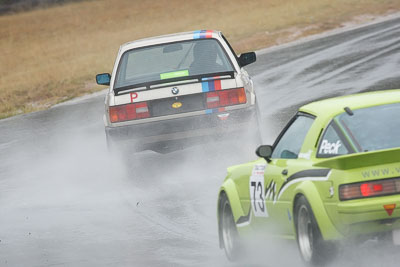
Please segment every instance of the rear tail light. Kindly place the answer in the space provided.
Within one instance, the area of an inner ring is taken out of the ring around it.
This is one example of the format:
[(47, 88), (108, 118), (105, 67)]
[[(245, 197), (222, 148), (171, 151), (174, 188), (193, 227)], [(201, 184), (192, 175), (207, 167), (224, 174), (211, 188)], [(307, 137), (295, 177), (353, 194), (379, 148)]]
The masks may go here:
[(143, 118), (147, 118), (150, 117), (149, 110), (147, 104), (147, 102), (136, 103), (136, 111), (137, 119)]
[(109, 110), (110, 120), (112, 123), (132, 120), (139, 119), (147, 118), (151, 116), (150, 115), (148, 107), (147, 102), (141, 102), (139, 103), (135, 103), (117, 106), (115, 106), (109, 107)]
[(377, 193), (383, 192), (383, 185), (381, 184), (377, 184), (364, 183), (363, 185), (362, 183), (360, 187), (361, 195), (365, 197), (371, 196)]
[(207, 108), (215, 108), (219, 106), (220, 106), (220, 98), (218, 93), (216, 92), (211, 92), (207, 93), (207, 98), (206, 100), (207, 104)]
[(360, 183), (341, 185), (339, 189), (339, 194), (340, 200), (345, 200), (365, 198), (379, 196), (398, 194), (400, 193), (400, 178), (395, 178), (393, 179), (387, 179), (376, 181), (372, 181)]
[(221, 90), (207, 93), (206, 98), (207, 108), (211, 109), (219, 107), (241, 104), (245, 104), (247, 100), (246, 95), (244, 88), (236, 88), (238, 89)]

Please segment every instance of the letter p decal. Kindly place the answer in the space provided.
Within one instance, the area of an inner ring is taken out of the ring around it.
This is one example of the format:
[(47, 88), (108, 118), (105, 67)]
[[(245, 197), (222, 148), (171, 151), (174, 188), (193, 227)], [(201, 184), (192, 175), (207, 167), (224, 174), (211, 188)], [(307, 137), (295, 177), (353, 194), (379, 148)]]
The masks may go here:
[(133, 103), (135, 99), (139, 98), (138, 97), (138, 94), (136, 92), (132, 92), (131, 94), (130, 92), (131, 103)]

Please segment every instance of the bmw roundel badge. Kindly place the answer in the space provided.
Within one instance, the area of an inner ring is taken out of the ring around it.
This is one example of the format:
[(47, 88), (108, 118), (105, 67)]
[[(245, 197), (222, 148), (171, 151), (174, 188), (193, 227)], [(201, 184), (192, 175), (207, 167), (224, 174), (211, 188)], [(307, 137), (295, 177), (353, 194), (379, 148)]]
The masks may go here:
[(179, 89), (177, 87), (173, 87), (171, 91), (173, 93), (171, 94), (177, 95), (179, 93)]

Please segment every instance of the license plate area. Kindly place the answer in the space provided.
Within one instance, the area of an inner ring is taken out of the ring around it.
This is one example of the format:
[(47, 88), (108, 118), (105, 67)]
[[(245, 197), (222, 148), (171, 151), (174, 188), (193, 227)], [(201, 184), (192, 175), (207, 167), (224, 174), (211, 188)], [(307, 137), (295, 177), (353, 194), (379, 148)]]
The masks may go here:
[(156, 117), (176, 114), (204, 110), (206, 109), (205, 104), (205, 99), (203, 93), (196, 94), (188, 95), (167, 98), (161, 99), (152, 100), (150, 105), (152, 117)]
[(397, 230), (393, 230), (392, 233), (393, 237), (393, 241), (394, 245), (400, 246), (400, 229), (395, 229)]

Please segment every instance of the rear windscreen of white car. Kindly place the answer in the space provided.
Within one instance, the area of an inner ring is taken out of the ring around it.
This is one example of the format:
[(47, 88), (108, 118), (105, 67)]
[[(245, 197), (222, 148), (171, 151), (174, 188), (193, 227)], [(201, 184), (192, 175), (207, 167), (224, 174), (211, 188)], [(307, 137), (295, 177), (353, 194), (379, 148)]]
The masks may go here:
[(400, 147), (400, 122), (399, 118), (400, 110), (400, 103), (396, 103), (394, 104), (388, 104), (354, 110), (352, 115), (345, 113), (338, 115), (335, 119), (343, 131), (352, 142), (356, 151), (372, 151), (391, 148)]
[(193, 40), (164, 44), (141, 48), (138, 48), (125, 52), (122, 57), (117, 72), (114, 88), (119, 88), (144, 83), (167, 79), (216, 73), (233, 71), (233, 66), (219, 42), (215, 39), (207, 39)]

